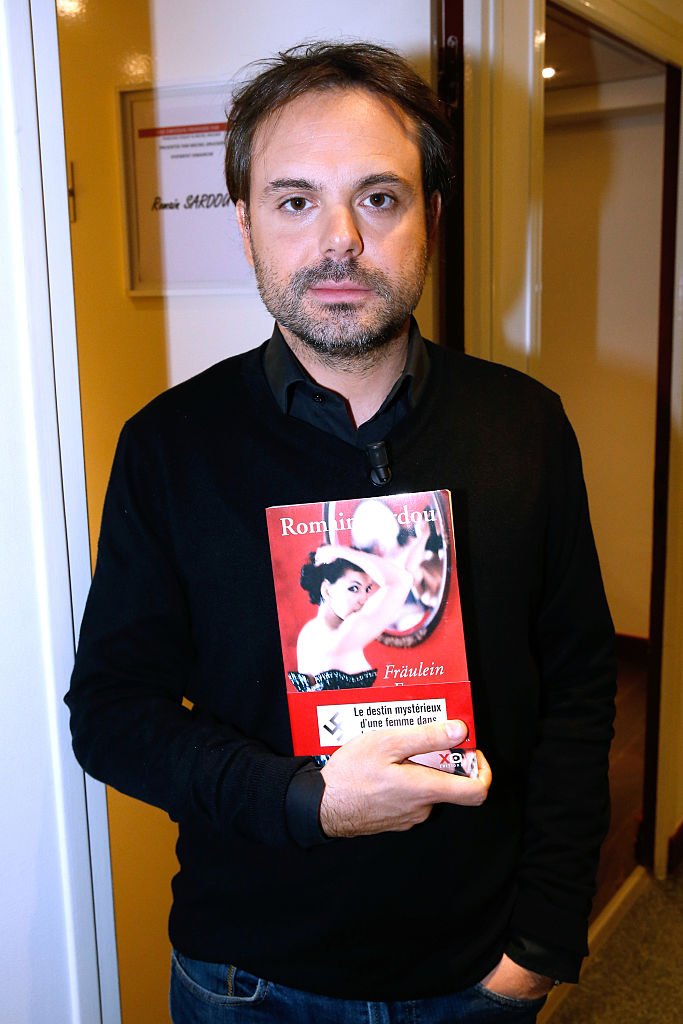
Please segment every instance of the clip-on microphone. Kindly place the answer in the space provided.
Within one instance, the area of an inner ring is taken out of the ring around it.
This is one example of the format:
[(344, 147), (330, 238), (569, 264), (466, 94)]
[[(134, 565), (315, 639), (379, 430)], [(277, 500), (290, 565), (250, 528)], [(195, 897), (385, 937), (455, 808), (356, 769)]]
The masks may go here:
[(389, 463), (389, 458), (386, 443), (382, 441), (367, 445), (366, 452), (371, 467), (370, 476), (373, 485), (378, 486), (383, 486), (387, 484), (391, 481), (392, 475)]

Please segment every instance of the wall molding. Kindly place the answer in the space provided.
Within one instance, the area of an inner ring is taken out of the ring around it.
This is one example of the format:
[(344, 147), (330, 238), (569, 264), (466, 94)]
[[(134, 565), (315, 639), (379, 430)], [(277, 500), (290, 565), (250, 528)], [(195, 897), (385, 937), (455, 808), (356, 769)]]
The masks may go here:
[(561, 6), (603, 28), (664, 61), (679, 65), (683, 64), (683, 24), (681, 20), (679, 0), (659, 0), (656, 4), (642, 0), (568, 0), (554, 0)]
[(545, 35), (545, 4), (540, 0), (484, 0), (477, 4), (464, 4), (465, 112), (464, 116), (465, 266), (465, 339), (467, 352), (526, 370), (539, 345), (540, 313), (544, 98), (542, 75)]
[(648, 78), (605, 83), (595, 86), (587, 86), (547, 91), (545, 98), (545, 128), (554, 127), (590, 120), (663, 112), (665, 101), (665, 75)]

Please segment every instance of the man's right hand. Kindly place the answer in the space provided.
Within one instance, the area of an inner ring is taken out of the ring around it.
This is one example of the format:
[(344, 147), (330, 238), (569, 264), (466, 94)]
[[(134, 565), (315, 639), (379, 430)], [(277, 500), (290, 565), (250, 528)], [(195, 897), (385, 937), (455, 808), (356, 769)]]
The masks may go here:
[(491, 771), (485, 757), (477, 750), (479, 776), (473, 779), (454, 775), (407, 761), (412, 755), (459, 746), (468, 732), (463, 722), (456, 720), (422, 726), (397, 728), (382, 733), (368, 734), (351, 740), (334, 753), (322, 770), (325, 786), (320, 812), (321, 829), (330, 837), (346, 837), (375, 834), (386, 831), (405, 831), (426, 820), (435, 803), (450, 803), (476, 807), (485, 801), (491, 782)]

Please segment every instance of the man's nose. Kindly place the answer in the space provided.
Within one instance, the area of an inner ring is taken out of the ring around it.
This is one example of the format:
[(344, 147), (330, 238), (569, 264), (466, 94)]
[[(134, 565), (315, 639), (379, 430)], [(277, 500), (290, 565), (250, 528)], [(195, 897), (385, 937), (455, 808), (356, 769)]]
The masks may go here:
[(363, 250), (363, 241), (351, 209), (344, 205), (340, 204), (329, 210), (322, 225), (320, 244), (321, 255), (339, 259), (359, 256)]

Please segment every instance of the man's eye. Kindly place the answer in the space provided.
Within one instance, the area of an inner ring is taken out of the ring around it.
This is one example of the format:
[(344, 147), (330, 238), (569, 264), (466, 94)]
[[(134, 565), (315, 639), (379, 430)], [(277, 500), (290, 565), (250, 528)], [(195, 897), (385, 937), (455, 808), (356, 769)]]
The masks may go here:
[(297, 213), (305, 211), (309, 207), (310, 203), (305, 197), (298, 196), (296, 197), (290, 197), (281, 204), (282, 208), (290, 210)]
[(392, 197), (384, 193), (373, 193), (363, 200), (362, 205), (377, 209), (388, 209), (394, 205), (395, 201)]

